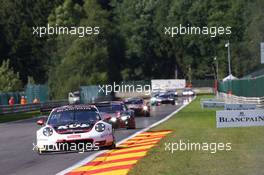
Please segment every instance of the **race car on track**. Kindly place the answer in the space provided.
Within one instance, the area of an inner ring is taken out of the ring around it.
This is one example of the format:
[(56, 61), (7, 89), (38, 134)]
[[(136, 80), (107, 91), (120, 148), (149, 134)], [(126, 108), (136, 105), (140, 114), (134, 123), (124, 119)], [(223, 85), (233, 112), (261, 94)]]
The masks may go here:
[(156, 106), (154, 105), (158, 106), (162, 104), (170, 104), (174, 105), (176, 100), (176, 96), (174, 92), (160, 92), (162, 93), (157, 93), (153, 94), (153, 95), (150, 100), (150, 104)]
[(149, 104), (145, 102), (142, 98), (137, 98), (137, 97), (135, 98), (128, 98), (124, 100), (124, 102), (127, 106), (129, 109), (134, 110), (135, 114), (135, 115), (139, 115), (143, 116), (142, 115), (146, 117), (150, 117), (150, 108)]
[(195, 93), (192, 89), (188, 88), (187, 88), (183, 90), (182, 95), (183, 96), (194, 96), (195, 94)]
[(46, 123), (42, 120), (38, 120), (37, 124), (42, 126), (36, 133), (36, 142), (35, 149), (40, 153), (46, 152), (63, 151), (78, 151), (97, 150), (102, 147), (109, 148), (115, 148), (115, 137), (114, 137), (112, 125), (102, 120), (102, 119), (98, 110), (95, 106), (91, 105), (69, 105), (56, 108), (52, 110), (48, 118)]
[(128, 109), (124, 102), (120, 101), (109, 101), (107, 102), (103, 102), (97, 103), (95, 104), (101, 114), (105, 120), (112, 124), (114, 128), (120, 128), (135, 129), (136, 127), (135, 119), (135, 115), (133, 110)]

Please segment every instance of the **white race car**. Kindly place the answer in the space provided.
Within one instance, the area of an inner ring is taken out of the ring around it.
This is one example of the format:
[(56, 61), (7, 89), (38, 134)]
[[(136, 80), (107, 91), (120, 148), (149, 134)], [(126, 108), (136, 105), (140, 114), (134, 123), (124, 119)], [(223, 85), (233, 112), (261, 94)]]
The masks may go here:
[(195, 94), (195, 92), (191, 89), (184, 89), (182, 93), (183, 96), (194, 96)]
[(56, 151), (69, 151), (80, 152), (93, 150), (97, 150), (102, 147), (109, 148), (115, 148), (115, 137), (114, 137), (112, 125), (102, 120), (97, 108), (92, 105), (69, 105), (67, 106), (59, 107), (52, 110), (48, 118), (46, 123), (42, 120), (38, 120), (37, 124), (42, 126), (36, 133), (36, 142), (35, 148), (38, 153), (52, 152)]

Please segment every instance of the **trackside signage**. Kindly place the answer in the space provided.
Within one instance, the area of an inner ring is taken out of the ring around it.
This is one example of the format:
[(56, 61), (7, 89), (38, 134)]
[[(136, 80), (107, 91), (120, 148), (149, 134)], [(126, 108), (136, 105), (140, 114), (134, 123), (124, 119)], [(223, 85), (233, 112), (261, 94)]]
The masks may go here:
[(158, 80), (151, 80), (152, 91), (153, 90), (166, 90), (177, 89), (181, 89), (185, 88), (186, 84), (186, 80), (184, 79), (160, 79)]
[(225, 110), (255, 110), (256, 108), (256, 104), (225, 104)]
[(224, 110), (220, 111), (217, 111), (216, 114), (216, 118), (217, 128), (234, 127), (240, 127), (259, 126), (264, 126), (264, 110)]
[(202, 101), (201, 104), (202, 108), (221, 108), (222, 106), (222, 109), (225, 105), (225, 103), (220, 101)]

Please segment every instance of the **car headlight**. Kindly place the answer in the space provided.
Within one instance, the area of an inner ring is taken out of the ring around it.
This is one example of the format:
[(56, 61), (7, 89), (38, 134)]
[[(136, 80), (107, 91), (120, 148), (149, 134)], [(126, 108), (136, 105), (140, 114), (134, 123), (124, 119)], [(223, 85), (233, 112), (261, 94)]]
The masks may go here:
[(112, 122), (116, 122), (117, 120), (117, 118), (115, 117), (111, 117), (110, 121)]
[(161, 102), (163, 100), (159, 98), (156, 99), (157, 102)]
[(126, 120), (130, 117), (126, 115), (125, 116), (121, 116), (121, 120), (125, 121)]
[(98, 132), (103, 132), (105, 129), (105, 125), (103, 123), (99, 123), (95, 125), (95, 130)]
[(149, 100), (152, 101), (156, 101), (156, 99), (157, 98), (153, 97)]
[(43, 135), (48, 137), (52, 135), (53, 133), (53, 129), (50, 127), (45, 127), (43, 130)]
[(148, 110), (148, 106), (143, 106), (143, 110), (146, 111)]

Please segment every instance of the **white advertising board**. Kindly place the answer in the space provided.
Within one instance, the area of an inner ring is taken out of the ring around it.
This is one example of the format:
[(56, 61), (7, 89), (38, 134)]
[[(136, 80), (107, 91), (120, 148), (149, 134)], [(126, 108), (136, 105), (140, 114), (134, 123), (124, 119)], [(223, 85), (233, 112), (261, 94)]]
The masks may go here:
[(222, 109), (225, 105), (225, 103), (220, 101), (202, 101), (201, 104), (202, 108), (221, 108), (222, 106)]
[(186, 84), (186, 80), (184, 79), (158, 79), (156, 80), (151, 80), (152, 91), (153, 90), (166, 90), (177, 89), (181, 89), (185, 88)]
[(256, 108), (256, 104), (225, 104), (225, 110), (255, 110)]
[(217, 128), (234, 127), (240, 127), (259, 126), (264, 126), (264, 110), (223, 110), (221, 111), (217, 111), (216, 114), (216, 120)]

